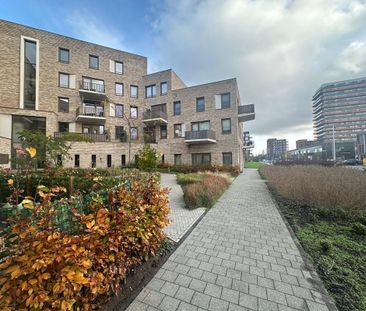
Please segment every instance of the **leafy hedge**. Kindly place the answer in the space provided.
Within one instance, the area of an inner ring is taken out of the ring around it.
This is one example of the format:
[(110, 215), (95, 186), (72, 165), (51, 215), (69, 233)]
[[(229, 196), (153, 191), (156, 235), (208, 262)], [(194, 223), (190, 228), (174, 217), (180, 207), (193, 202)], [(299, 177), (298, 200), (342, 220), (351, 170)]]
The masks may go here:
[[(155, 253), (165, 236), (162, 229), (168, 222), (167, 189), (161, 189), (155, 175), (148, 175), (143, 178), (133, 180), (129, 186), (120, 186), (107, 191), (105, 195), (95, 193), (85, 207), (81, 209), (73, 200), (60, 196), (65, 189), (58, 187), (50, 189), (41, 186), (36, 199), (27, 198), (19, 205), (14, 204), (14, 210), (24, 209), (30, 212), (30, 216), (25, 217), (23, 213), (17, 212), (15, 217), (9, 220), (11, 224), (5, 236), (6, 246), (4, 251), (9, 255), (0, 263), (0, 310), (7, 310), (89, 310), (94, 309), (112, 293), (116, 293), (127, 272)], [(59, 204), (63, 204), (71, 226), (62, 231), (58, 225), (55, 210)]]
[(163, 172), (171, 172), (187, 174), (190, 173), (204, 172), (205, 171), (218, 173), (219, 172), (225, 173), (229, 173), (233, 176), (237, 176), (240, 172), (240, 168), (237, 166), (230, 166), (210, 165), (178, 165), (160, 164), (157, 169)]
[(209, 174), (205, 174), (199, 182), (189, 183), (183, 186), (182, 187), (184, 194), (184, 199), (186, 204), (188, 208), (206, 207), (208, 208), (212, 207), (225, 190), (227, 189), (230, 183), (229, 179), (219, 175)]

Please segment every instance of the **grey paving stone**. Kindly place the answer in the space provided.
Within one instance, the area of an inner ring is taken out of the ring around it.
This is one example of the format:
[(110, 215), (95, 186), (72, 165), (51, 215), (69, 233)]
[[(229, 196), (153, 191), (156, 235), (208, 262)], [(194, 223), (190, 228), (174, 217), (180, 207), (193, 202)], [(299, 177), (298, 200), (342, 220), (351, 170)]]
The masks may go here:
[(267, 299), (274, 302), (285, 305), (287, 304), (285, 294), (276, 290), (268, 289), (267, 290)]
[(191, 302), (192, 304), (202, 308), (206, 310), (208, 309), (210, 300), (211, 300), (211, 296), (202, 293), (196, 292), (195, 292), (192, 298)]
[(273, 289), (274, 287), (274, 281), (271, 279), (260, 277), (258, 277), (258, 286), (269, 288)]
[(180, 302), (179, 300), (168, 296), (165, 296), (162, 301), (160, 305), (159, 304), (159, 309), (163, 311), (176, 311)]
[(166, 295), (168, 295), (174, 297), (179, 288), (180, 287), (176, 284), (169, 282), (165, 282), (165, 283), (160, 290), (160, 292)]
[(253, 296), (259, 297), (265, 299), (267, 298), (266, 289), (266, 288), (252, 284), (249, 284), (249, 294)]
[(293, 295), (292, 286), (289, 284), (284, 282), (278, 281), (274, 281), (275, 289), (286, 294)]
[(221, 299), (237, 304), (238, 304), (239, 300), (239, 291), (234, 290), (226, 288), (223, 288), (222, 291)]
[(278, 307), (277, 303), (270, 301), (262, 299), (258, 299), (258, 311), (278, 311)]
[(317, 303), (312, 301), (307, 300), (307, 302), (306, 300), (309, 310), (310, 311), (329, 311), (329, 309), (326, 305)]
[(180, 273), (175, 281), (175, 283), (181, 286), (188, 287), (190, 283), (192, 280), (192, 278), (188, 276), (181, 274)]
[(208, 283), (206, 286), (204, 293), (213, 297), (220, 298), (221, 296), (222, 291), (222, 287), (217, 285)]
[(296, 297), (297, 296), (287, 295), (286, 294), (287, 305), (293, 308), (300, 309), (298, 310), (303, 310), (307, 311), (308, 309), (306, 302), (304, 299)]
[(242, 293), (240, 293), (239, 300), (239, 305), (243, 306), (251, 310), (258, 310), (258, 298), (254, 296), (249, 295)]
[(195, 293), (194, 290), (191, 289), (186, 287), (181, 286), (178, 290), (175, 295), (175, 298), (185, 302), (190, 303), (193, 295)]
[(229, 305), (229, 309), (227, 310), (232, 311), (246, 311), (250, 310), (246, 308), (245, 307), (230, 303)]
[(193, 289), (192, 290), (200, 292), (204, 292), (204, 290), (206, 286), (207, 283), (203, 281), (196, 279), (192, 279), (191, 283), (189, 284), (189, 288)]
[(149, 306), (139, 301), (136, 300), (132, 302), (126, 310), (127, 311), (146, 311), (148, 307)]
[(150, 291), (146, 296), (142, 302), (150, 306), (158, 307), (159, 305), (162, 301), (165, 296), (165, 295), (159, 292), (154, 291)]
[(158, 278), (153, 278), (147, 285), (146, 287), (153, 290), (158, 291), (161, 289), (165, 282), (165, 281)]
[(161, 279), (166, 281), (173, 282), (175, 281), (178, 276), (178, 273), (172, 271), (166, 270), (161, 277)]
[(209, 305), (209, 310), (212, 311), (224, 311), (228, 310), (229, 304), (228, 302), (220, 299), (214, 298), (212, 298)]
[(204, 271), (201, 277), (201, 280), (205, 282), (214, 284), (216, 283), (217, 275), (213, 273), (206, 271)]
[(187, 303), (185, 302), (181, 302), (177, 310), (178, 311), (197, 311), (198, 309), (198, 307)]
[(230, 278), (222, 275), (218, 275), (217, 279), (216, 280), (216, 284), (223, 287), (227, 288), (231, 288), (232, 284), (232, 281), (234, 281)]
[(249, 284), (245, 282), (238, 280), (233, 280), (232, 287), (232, 289), (236, 290), (242, 293), (248, 294), (249, 292)]

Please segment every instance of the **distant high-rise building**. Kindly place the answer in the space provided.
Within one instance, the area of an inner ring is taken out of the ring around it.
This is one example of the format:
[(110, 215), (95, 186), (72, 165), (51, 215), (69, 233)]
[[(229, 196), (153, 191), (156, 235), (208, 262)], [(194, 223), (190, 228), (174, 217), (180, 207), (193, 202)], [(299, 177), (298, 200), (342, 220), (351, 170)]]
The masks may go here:
[(270, 160), (280, 159), (284, 158), (285, 155), (288, 149), (288, 143), (286, 139), (280, 139), (272, 138), (267, 140), (267, 158)]
[(316, 144), (316, 141), (312, 140), (302, 139), (301, 140), (297, 140), (296, 143), (296, 149), (299, 149), (312, 146), (312, 145)]

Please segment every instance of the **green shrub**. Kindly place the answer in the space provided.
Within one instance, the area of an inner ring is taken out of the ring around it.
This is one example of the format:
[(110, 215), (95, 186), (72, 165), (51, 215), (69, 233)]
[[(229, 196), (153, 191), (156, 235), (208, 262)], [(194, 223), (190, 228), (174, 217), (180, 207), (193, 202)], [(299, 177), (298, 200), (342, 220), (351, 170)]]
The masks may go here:
[(171, 165), (164, 163), (165, 164), (160, 164), (158, 165), (158, 169), (163, 172), (170, 172), (181, 173), (185, 174), (192, 173), (203, 172), (207, 171), (217, 173), (229, 173), (233, 176), (237, 176), (240, 172), (240, 168), (237, 166), (231, 166), (209, 165)]
[(149, 170), (153, 169), (157, 167), (157, 162), (158, 156), (156, 150), (149, 144), (145, 144), (142, 149), (139, 150), (136, 155), (136, 163), (137, 167), (141, 170)]
[(204, 174), (200, 173), (193, 173), (185, 174), (179, 173), (181, 174), (177, 174), (177, 183), (182, 186), (189, 184), (197, 183), (201, 181), (205, 176)]
[(359, 235), (366, 235), (366, 226), (361, 223), (357, 223), (353, 224), (352, 228), (353, 232)]

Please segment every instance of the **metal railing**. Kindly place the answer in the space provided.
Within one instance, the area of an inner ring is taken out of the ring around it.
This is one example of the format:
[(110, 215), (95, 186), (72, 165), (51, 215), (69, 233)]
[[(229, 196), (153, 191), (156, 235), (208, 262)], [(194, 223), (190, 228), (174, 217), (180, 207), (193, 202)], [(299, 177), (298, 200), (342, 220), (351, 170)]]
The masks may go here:
[(97, 83), (93, 83), (84, 81), (80, 81), (80, 89), (85, 90), (92, 91), (100, 93), (105, 93), (105, 85), (103, 84)]
[(143, 113), (143, 120), (156, 119), (162, 119), (167, 120), (167, 113), (163, 111), (155, 110), (149, 110), (144, 112)]
[(67, 140), (71, 141), (76, 140), (76, 141), (80, 140), (84, 140), (87, 141), (91, 140), (95, 142), (106, 142), (110, 141), (110, 136), (107, 134), (100, 134), (84, 133), (80, 133), (62, 132), (55, 132), (54, 135), (55, 138), (62, 138), (63, 136), (67, 136)]
[(210, 130), (203, 130), (199, 131), (186, 131), (185, 134), (185, 140), (201, 140), (205, 139), (216, 140), (215, 133), (214, 131)]
[(238, 114), (244, 114), (255, 113), (255, 111), (254, 104), (248, 104), (250, 105), (246, 105), (238, 106)]
[(84, 116), (103, 117), (104, 117), (104, 107), (102, 106), (80, 106), (82, 107), (78, 107), (76, 111), (76, 116), (82, 115)]

